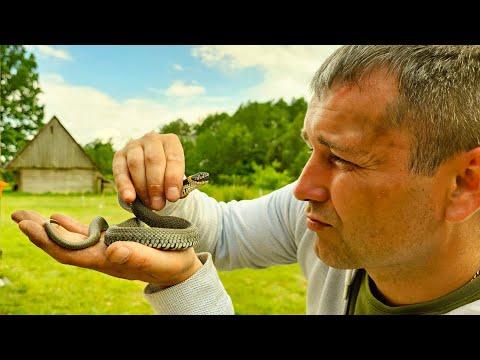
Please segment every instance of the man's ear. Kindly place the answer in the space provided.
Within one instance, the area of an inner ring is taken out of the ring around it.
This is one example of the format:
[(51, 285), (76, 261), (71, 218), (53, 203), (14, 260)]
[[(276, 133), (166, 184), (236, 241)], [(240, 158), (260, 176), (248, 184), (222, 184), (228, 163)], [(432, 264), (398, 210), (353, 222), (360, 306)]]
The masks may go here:
[(450, 195), (450, 201), (446, 209), (446, 219), (453, 222), (460, 222), (466, 220), (480, 208), (480, 146), (467, 152), (458, 155), (455, 160), (458, 162), (457, 173), (454, 183), (453, 189)]

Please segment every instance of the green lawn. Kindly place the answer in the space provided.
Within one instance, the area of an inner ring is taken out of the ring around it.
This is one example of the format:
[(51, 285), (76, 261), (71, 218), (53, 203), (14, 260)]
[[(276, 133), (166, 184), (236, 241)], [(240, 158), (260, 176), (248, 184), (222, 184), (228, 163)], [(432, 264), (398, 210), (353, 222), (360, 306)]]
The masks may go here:
[[(0, 314), (153, 314), (152, 310), (141, 294), (145, 283), (111, 277), (101, 273), (58, 263), (29, 241), (10, 218), (10, 214), (16, 209), (29, 209), (37, 211), (46, 217), (55, 212), (66, 213), (87, 224), (95, 214), (101, 214), (111, 223), (122, 222), (129, 214), (117, 204), (116, 194), (92, 195), (33, 195), (17, 193), (4, 190), (0, 202), (0, 247), (3, 253), (0, 263), (0, 278), (6, 278), (10, 283), (0, 288)], [(306, 283), (297, 264), (260, 270), (243, 269), (230, 272), (220, 272), (220, 276), (233, 301), (237, 314), (304, 314)]]

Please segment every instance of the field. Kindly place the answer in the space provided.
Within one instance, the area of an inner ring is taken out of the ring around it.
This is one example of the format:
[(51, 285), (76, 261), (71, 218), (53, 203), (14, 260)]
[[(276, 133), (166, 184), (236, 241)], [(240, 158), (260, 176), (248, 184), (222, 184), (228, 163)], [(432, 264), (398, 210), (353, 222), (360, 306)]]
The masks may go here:
[[(0, 315), (12, 314), (16, 315), (33, 314), (37, 315), (74, 314), (103, 315), (153, 314), (152, 310), (141, 294), (146, 283), (115, 278), (95, 271), (60, 264), (30, 242), (11, 219), (9, 214), (18, 209), (27, 209), (34, 210), (46, 217), (55, 212), (65, 213), (83, 222), (87, 225), (95, 214), (101, 214), (111, 223), (122, 222), (129, 214), (119, 206), (114, 193), (98, 195), (93, 194), (63, 195), (56, 194), (34, 195), (10, 192), (7, 187), (0, 199), (0, 247), (2, 254), (0, 261), (0, 276), (6, 284), (0, 288)], [(245, 269), (219, 273), (225, 287), (232, 298), (235, 308), (236, 314), (250, 315), (263, 314), (304, 314), (306, 283), (297, 264), (260, 270)], [(218, 200), (224, 200), (221, 190), (209, 188)]]

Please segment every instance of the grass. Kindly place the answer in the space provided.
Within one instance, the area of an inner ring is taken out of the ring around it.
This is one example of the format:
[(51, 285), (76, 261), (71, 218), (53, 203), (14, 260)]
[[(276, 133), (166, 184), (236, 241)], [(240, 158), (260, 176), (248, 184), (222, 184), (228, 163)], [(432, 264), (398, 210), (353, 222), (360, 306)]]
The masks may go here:
[[(10, 284), (0, 287), (0, 314), (23, 315), (27, 314), (44, 315), (101, 315), (143, 315), (154, 314), (151, 308), (141, 294), (146, 283), (115, 278), (96, 271), (60, 264), (29, 241), (10, 218), (10, 214), (16, 209), (32, 209), (47, 217), (54, 212), (65, 213), (87, 224), (95, 214), (101, 214), (112, 224), (126, 219), (129, 214), (118, 205), (115, 194), (89, 194), (63, 195), (57, 194), (35, 195), (10, 192), (6, 187), (0, 200), (0, 248), (4, 252), (0, 261), (0, 278), (7, 278)], [(245, 269), (218, 273), (234, 304), (236, 314), (252, 315), (259, 314), (305, 314), (305, 295), (306, 283), (297, 264), (258, 270)]]

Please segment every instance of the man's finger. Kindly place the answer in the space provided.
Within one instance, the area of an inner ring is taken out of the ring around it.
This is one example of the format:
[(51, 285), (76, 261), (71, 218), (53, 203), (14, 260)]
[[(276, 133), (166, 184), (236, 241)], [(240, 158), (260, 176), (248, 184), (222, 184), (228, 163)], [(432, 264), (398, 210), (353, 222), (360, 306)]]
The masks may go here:
[(128, 150), (126, 161), (127, 161), (128, 169), (131, 178), (136, 191), (136, 195), (138, 196), (145, 206), (149, 206), (149, 202), (150, 204), (147, 188), (145, 169), (144, 151), (142, 147), (136, 147)]
[(183, 148), (177, 135), (171, 134), (164, 143), (164, 148), (166, 160), (165, 181), (165, 192), (166, 198), (170, 201), (175, 201), (179, 199), (182, 187), (183, 179), (185, 172), (185, 160)]
[(52, 214), (51, 219), (55, 220), (64, 228), (69, 231), (87, 236), (89, 235), (88, 230), (88, 226), (67, 215), (58, 213), (56, 214)]
[(11, 219), (17, 223), (17, 224), (22, 221), (24, 220), (28, 220), (33, 221), (41, 225), (42, 224), (47, 220), (42, 216), (36, 212), (31, 210), (15, 210), (11, 215)]
[(136, 197), (136, 192), (129, 173), (126, 157), (124, 152), (117, 152), (114, 156), (112, 164), (112, 170), (117, 190), (121, 197), (126, 203), (130, 203), (134, 201)]
[[(166, 162), (163, 145), (161, 141), (156, 141), (152, 140), (144, 144), (145, 170), (147, 189), (150, 201), (150, 207), (154, 210), (160, 210), (165, 206), (164, 179)], [(151, 137), (153, 137), (152, 133)]]
[(43, 226), (35, 221), (29, 220), (23, 220), (19, 222), (19, 227), (22, 232), (30, 239), (30, 241), (40, 248), (44, 250), (53, 242), (49, 238)]

